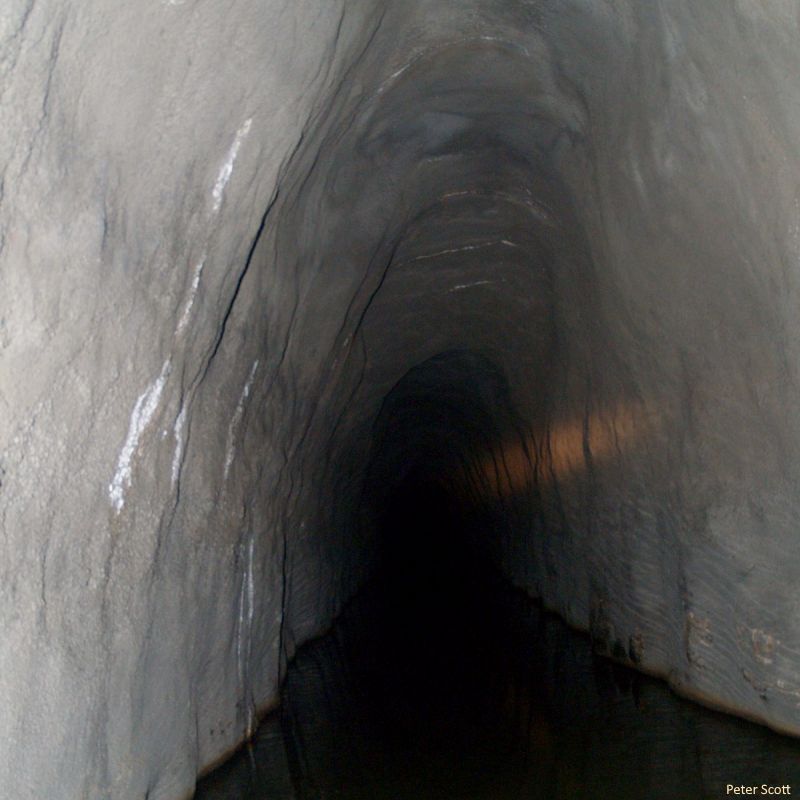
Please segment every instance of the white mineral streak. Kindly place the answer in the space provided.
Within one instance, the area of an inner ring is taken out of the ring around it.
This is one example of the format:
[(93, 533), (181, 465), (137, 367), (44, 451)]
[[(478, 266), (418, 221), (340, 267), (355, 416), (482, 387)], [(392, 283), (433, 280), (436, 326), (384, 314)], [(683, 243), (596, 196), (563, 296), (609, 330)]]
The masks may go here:
[(252, 118), (248, 118), (242, 125), (237, 132), (234, 140), (229, 150), (225, 161), (220, 170), (212, 192), (213, 202), (213, 212), (218, 212), (221, 206), (225, 189), (232, 176), (233, 168), (239, 152), (242, 142), (249, 132), (252, 124)]
[(164, 362), (158, 377), (138, 398), (134, 406), (129, 423), (128, 433), (118, 458), (116, 470), (108, 489), (110, 502), (118, 515), (121, 511), (125, 501), (125, 493), (132, 485), (132, 460), (138, 448), (141, 437), (151, 421), (158, 407), (166, 381), (170, 373), (171, 363), (169, 359)]
[(412, 262), (436, 258), (446, 255), (450, 255), (490, 248), (499, 245), (510, 247), (518, 247), (514, 243), (506, 239), (501, 239), (469, 245), (465, 245), (460, 247), (444, 249), (434, 252), (417, 256), (411, 260)]
[(481, 280), (470, 283), (464, 284), (459, 284), (454, 286), (448, 290), (448, 293), (451, 293), (478, 286), (493, 284), (495, 281), (487, 280)]
[(254, 613), (255, 593), (254, 568), (254, 538), (252, 532), (248, 538), (244, 571), (240, 592), (237, 645), (237, 660), (239, 673), (240, 695), (243, 706), (246, 710), (246, 726), (247, 736), (251, 735), (254, 729), (254, 709), (250, 697), (249, 665), (252, 645), (252, 630)]
[(254, 378), (259, 364), (258, 358), (253, 364), (230, 423), (228, 431), (226, 454), (224, 469), (224, 480), (227, 480), (231, 466), (234, 460), (235, 444), (235, 436), (243, 414), (245, 404), (249, 396)]
[(379, 95), (385, 92), (388, 87), (390, 86), (412, 66), (416, 63), (420, 56), (418, 55), (397, 69), (388, 76), (378, 88), (375, 95)]
[(175, 422), (173, 430), (175, 441), (175, 446), (171, 470), (171, 486), (173, 490), (176, 486), (179, 475), (184, 443), (184, 428), (186, 417), (186, 407), (183, 406)]
[(188, 323), (199, 285), (206, 258), (205, 253), (200, 261), (196, 264), (190, 289), (189, 294), (176, 330), (177, 335), (182, 333)]

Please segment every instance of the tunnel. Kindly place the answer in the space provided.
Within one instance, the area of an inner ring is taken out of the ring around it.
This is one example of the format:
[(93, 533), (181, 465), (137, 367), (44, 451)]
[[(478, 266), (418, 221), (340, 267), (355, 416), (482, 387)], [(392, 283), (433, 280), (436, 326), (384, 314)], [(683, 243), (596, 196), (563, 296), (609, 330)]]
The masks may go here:
[[(180, 800), (236, 752), (287, 762), (295, 786), (270, 784), (259, 797), (718, 797), (800, 785), (800, 493), (800, 10), (794, 0), (235, 0), (161, 0), (124, 4), (103, 0), (5, 0), (0, 17), (0, 571), (0, 797), (4, 800)], [(386, 749), (427, 759), (409, 787), (396, 775), (347, 794), (341, 785), (386, 732)], [(670, 724), (685, 770), (659, 755), (655, 708)], [(499, 776), (489, 789), (472, 754), (484, 738)], [(572, 766), (590, 761), (605, 775), (592, 791)], [(567, 771), (521, 775), (560, 753)], [(624, 793), (610, 776), (625, 753), (631, 765)], [(589, 715), (601, 721), (592, 735), (577, 736)], [(321, 668), (328, 658), (350, 665), (340, 673)], [(460, 789), (437, 783), (453, 767)], [(336, 692), (311, 680), (330, 671)]]

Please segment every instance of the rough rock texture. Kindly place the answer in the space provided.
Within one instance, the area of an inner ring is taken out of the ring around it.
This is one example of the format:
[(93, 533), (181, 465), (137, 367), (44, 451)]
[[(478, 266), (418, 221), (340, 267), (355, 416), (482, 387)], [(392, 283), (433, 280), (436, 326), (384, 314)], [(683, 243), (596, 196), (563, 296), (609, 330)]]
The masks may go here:
[[(800, 734), (799, 517), (800, 209), (800, 38), (796, 5), (785, 0), (566, 1), (362, 0), (274, 2), (6, 0), (0, 18), (0, 535), (0, 792), (4, 798), (176, 798), (191, 792), (197, 773), (231, 750), (275, 696), (280, 669), (296, 643), (324, 629), (370, 566), (370, 527), (361, 492), (370, 463), (374, 504), (386, 464), (398, 475), (425, 460), (487, 513), (491, 547), (511, 579), (590, 632), (609, 653), (665, 676), (681, 691)], [(391, 436), (409, 402), (445, 396), (452, 405)]]

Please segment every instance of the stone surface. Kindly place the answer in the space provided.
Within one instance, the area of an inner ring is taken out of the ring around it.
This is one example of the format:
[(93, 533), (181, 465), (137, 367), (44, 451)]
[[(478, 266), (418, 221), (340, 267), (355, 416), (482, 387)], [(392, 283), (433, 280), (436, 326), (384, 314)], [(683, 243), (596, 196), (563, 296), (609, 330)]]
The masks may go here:
[[(191, 792), (196, 774), (228, 752), (253, 727), (256, 710), (273, 702), (282, 665), (297, 643), (323, 630), (370, 567), (369, 507), (361, 502), (367, 466), (385, 460), (407, 470), (423, 453), (486, 513), (494, 551), (511, 578), (591, 634), (610, 654), (668, 678), (681, 691), (797, 734), (800, 730), (800, 638), (794, 586), (800, 574), (797, 531), (800, 196), (798, 184), (800, 37), (795, 5), (788, 2), (548, 2), (454, 0), (212, 3), (190, 0), (128, 4), (6, 0), (0, 20), (0, 479), (0, 791), (8, 798), (176, 798)], [(381, 451), (373, 437), (383, 400), (410, 369), (433, 363), (452, 367), (411, 390), (430, 396), (456, 384), (454, 415), (409, 432), (407, 453)], [(468, 386), (487, 388), (481, 402), (469, 401)], [(492, 422), (486, 400), (503, 396)]]

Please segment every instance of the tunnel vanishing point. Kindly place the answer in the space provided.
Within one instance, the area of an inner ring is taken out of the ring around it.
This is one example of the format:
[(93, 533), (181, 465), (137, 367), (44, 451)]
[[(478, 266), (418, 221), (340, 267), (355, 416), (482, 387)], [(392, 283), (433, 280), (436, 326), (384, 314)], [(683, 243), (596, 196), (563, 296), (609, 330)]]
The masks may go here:
[(281, 676), (299, 644), (324, 631), (369, 574), (375, 557), (375, 519), (396, 487), (413, 473), (437, 483), (481, 521), (484, 550), (507, 579), (592, 636), (598, 651), (665, 679), (679, 693), (795, 736), (800, 732), (800, 9), (793, 0), (294, 0), (152, 0), (136, 3), (4, 0), (0, 21), (0, 789), (3, 800), (178, 799), (191, 794), (198, 775), (232, 752), (276, 701)]

